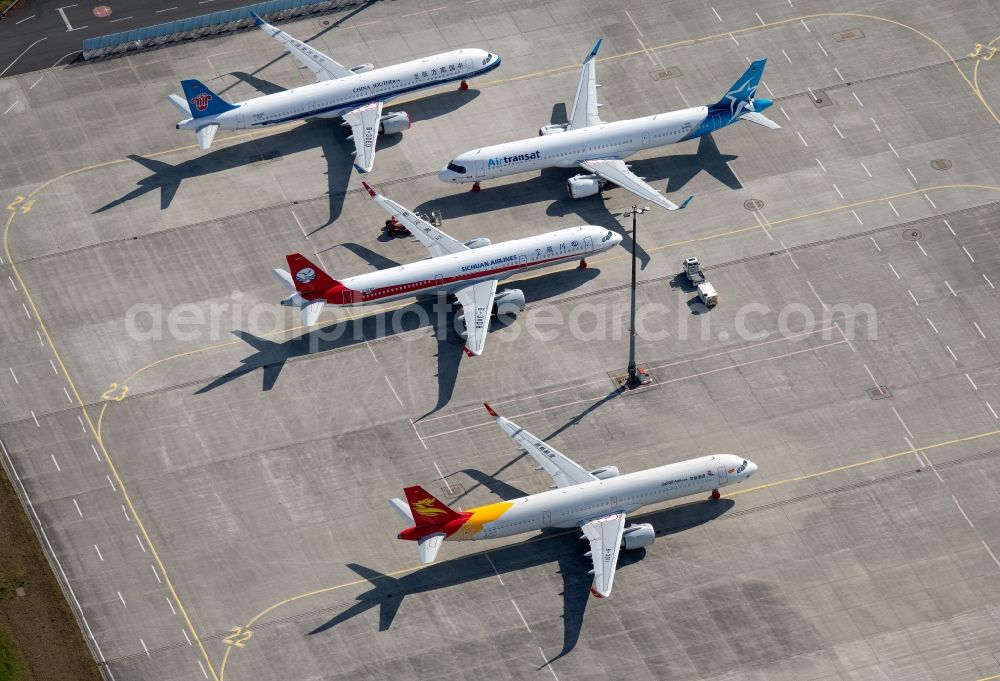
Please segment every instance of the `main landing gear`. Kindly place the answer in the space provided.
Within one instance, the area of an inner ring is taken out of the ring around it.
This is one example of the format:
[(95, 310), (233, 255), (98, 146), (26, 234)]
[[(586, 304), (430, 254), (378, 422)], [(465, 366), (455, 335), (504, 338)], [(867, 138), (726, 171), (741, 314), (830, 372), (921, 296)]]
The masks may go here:
[(481, 190), (480, 182), (476, 181), (478, 182), (474, 182), (471, 192), (480, 192)]
[(579, 265), (578, 264), (578, 269), (587, 269), (588, 265), (585, 259), (581, 259)]
[(712, 500), (717, 500), (721, 499), (721, 495), (718, 489), (714, 489), (711, 493), (710, 498)]
[(462, 91), (466, 91), (470, 88), (467, 82), (468, 81), (462, 80), (460, 84), (459, 90)]

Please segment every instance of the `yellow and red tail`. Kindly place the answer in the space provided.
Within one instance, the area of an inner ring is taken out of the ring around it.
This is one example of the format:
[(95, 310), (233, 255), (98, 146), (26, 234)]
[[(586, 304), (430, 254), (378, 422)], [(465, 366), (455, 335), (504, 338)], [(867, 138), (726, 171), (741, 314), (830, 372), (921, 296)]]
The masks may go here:
[(415, 526), (420, 527), (435, 525), (444, 525), (452, 521), (462, 518), (462, 514), (455, 511), (418, 485), (405, 488), (404, 492)]

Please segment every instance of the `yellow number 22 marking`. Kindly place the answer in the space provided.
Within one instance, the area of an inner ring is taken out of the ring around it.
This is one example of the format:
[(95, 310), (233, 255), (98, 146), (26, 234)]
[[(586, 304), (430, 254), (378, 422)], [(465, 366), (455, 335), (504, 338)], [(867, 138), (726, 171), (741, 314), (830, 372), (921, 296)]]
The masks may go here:
[(240, 648), (244, 647), (244, 643), (248, 641), (252, 637), (253, 633), (250, 629), (245, 629), (238, 626), (232, 629), (232, 633), (223, 639), (226, 644)]

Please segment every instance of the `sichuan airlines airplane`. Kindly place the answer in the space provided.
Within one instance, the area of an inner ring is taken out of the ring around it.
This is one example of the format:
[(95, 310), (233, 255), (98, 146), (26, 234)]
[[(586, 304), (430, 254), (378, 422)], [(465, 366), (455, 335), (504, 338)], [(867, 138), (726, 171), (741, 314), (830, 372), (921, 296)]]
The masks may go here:
[(611, 249), (622, 241), (622, 236), (602, 227), (587, 225), (560, 230), (536, 236), (493, 244), (486, 238), (458, 241), (393, 201), (377, 193), (366, 183), (362, 183), (371, 197), (408, 229), (428, 250), (430, 257), (421, 261), (336, 281), (299, 253), (286, 256), (289, 270), (275, 269), (274, 273), (292, 292), (281, 304), (300, 307), (304, 326), (314, 325), (326, 303), (342, 306), (357, 306), (441, 293), (454, 294), (463, 310), (460, 316), (465, 325), (466, 353), (472, 356), (482, 354), (493, 310), (503, 313), (519, 312), (525, 305), (524, 293), (518, 289), (496, 290), (500, 280), (535, 269), (580, 260), (580, 267), (586, 267), (585, 257)]
[(678, 207), (630, 170), (624, 159), (640, 151), (696, 138), (742, 120), (775, 129), (781, 126), (759, 113), (773, 104), (769, 99), (754, 99), (767, 59), (754, 61), (718, 103), (634, 119), (609, 123), (601, 120), (598, 113), (596, 73), (596, 57), (602, 42), (600, 38), (583, 63), (582, 72), (569, 123), (542, 126), (538, 137), (477, 149), (458, 156), (438, 173), (442, 181), (460, 183), (474, 182), (475, 191), (481, 181), (551, 167), (571, 168), (580, 167), (587, 172), (570, 178), (566, 189), (573, 199), (598, 194), (603, 182), (610, 182), (668, 210), (683, 209), (690, 197)]
[(405, 94), (458, 81), (466, 88), (468, 79), (487, 73), (500, 65), (501, 57), (478, 49), (462, 49), (379, 69), (368, 63), (348, 68), (264, 21), (256, 14), (251, 13), (260, 29), (285, 46), (304, 68), (311, 70), (319, 82), (233, 104), (225, 100), (196, 79), (181, 81), (185, 97), (172, 94), (167, 99), (187, 118), (176, 125), (177, 129), (195, 131), (200, 149), (209, 149), (217, 130), (255, 129), (307, 118), (343, 118), (344, 124), (351, 126), (355, 149), (355, 165), (360, 172), (369, 172), (373, 164), (377, 135), (402, 132), (410, 127), (409, 115), (404, 111), (383, 113), (383, 106), (387, 101)]
[(419, 486), (404, 488), (406, 500), (390, 499), (391, 506), (412, 526), (399, 533), (399, 539), (417, 541), (422, 564), (433, 562), (444, 540), (473, 540), (505, 537), (550, 527), (563, 528), (579, 527), (590, 544), (594, 579), (590, 591), (600, 599), (611, 593), (619, 551), (635, 549), (651, 544), (656, 539), (653, 525), (646, 523), (626, 525), (626, 515), (644, 506), (711, 491), (712, 499), (720, 498), (719, 488), (746, 480), (757, 471), (756, 464), (733, 454), (716, 454), (623, 475), (612, 465), (589, 471), (485, 405), (500, 427), (552, 477), (558, 489), (478, 507), (461, 512), (453, 510)]

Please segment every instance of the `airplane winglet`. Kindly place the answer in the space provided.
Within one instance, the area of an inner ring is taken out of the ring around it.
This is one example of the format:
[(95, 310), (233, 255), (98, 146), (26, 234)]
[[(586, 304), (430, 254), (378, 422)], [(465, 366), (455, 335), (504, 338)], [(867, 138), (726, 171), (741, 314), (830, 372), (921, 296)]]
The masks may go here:
[(371, 197), (375, 197), (376, 193), (372, 188), (367, 182), (362, 181), (362, 184), (364, 188), (368, 193)]
[(593, 59), (594, 59), (599, 51), (603, 41), (603, 38), (599, 38), (596, 42), (594, 46), (588, 55), (583, 61), (584, 64)]
[(495, 418), (499, 417), (498, 413), (487, 403), (484, 402), (483, 405), (491, 416)]
[(693, 195), (691, 195), (685, 199), (680, 205), (678, 208), (681, 209), (685, 208), (690, 203), (693, 198)]
[(250, 13), (254, 20), (255, 25), (258, 26), (264, 25), (267, 23), (256, 13), (250, 10)]

